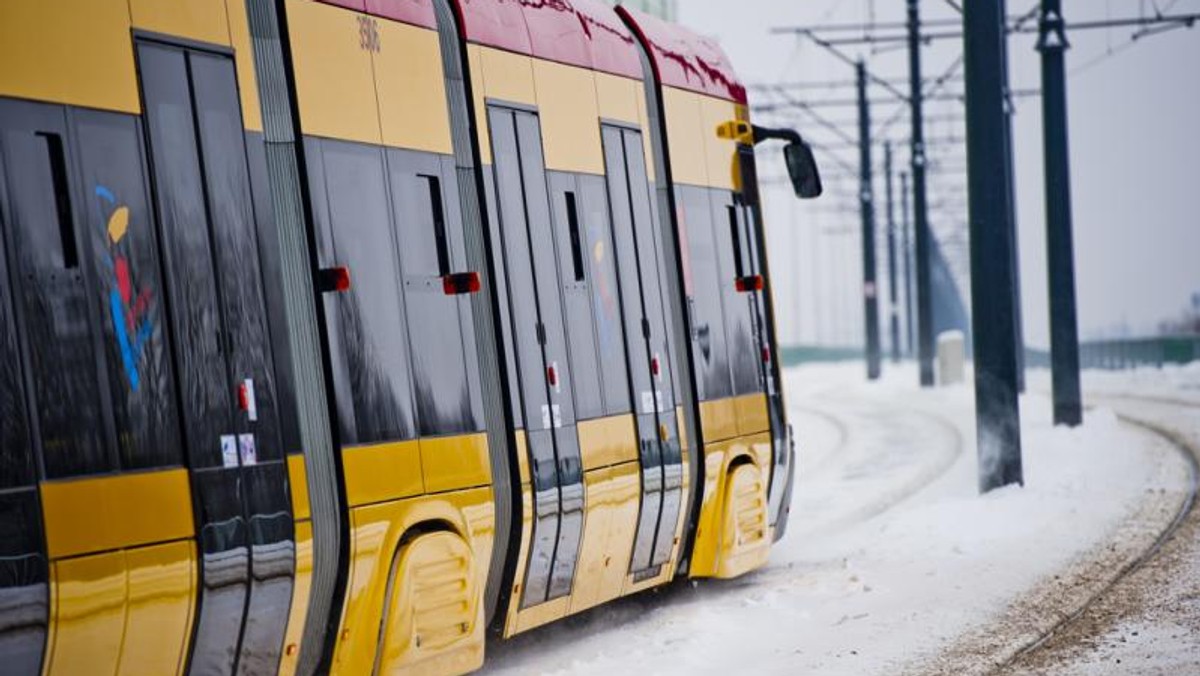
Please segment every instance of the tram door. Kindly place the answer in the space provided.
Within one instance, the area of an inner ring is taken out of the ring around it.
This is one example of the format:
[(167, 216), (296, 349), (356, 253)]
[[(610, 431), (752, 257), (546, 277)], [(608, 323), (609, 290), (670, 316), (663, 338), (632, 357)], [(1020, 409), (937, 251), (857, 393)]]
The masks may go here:
[(656, 576), (670, 557), (682, 499), (683, 464), (673, 385), (673, 368), (666, 325), (666, 313), (660, 265), (662, 259), (658, 240), (654, 235), (653, 213), (641, 133), (634, 130), (605, 125), (602, 132), (615, 250), (627, 345), (627, 354), (638, 435), (642, 482), (642, 500), (630, 569), (636, 579)]
[(557, 271), (538, 115), (534, 113), (490, 105), (488, 110), (498, 202), (500, 239), (507, 283), (510, 331), (516, 354), (518, 384), (523, 422), (527, 440), (534, 495), (534, 521), (522, 605), (527, 607), (571, 593), (583, 522), (584, 496), (582, 468)]
[(267, 673), (276, 670), (290, 602), (294, 559), (293, 535), (260, 264), (244, 134), (232, 59), (227, 55), (140, 41), (137, 49), (161, 245), (201, 563), (198, 610), (189, 665), (193, 673)]

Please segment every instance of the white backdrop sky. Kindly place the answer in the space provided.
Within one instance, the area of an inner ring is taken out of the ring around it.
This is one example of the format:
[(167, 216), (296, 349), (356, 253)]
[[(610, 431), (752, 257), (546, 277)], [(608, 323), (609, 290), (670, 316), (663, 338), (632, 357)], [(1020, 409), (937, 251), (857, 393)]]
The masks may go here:
[[(1084, 338), (1121, 332), (1148, 333), (1164, 318), (1178, 316), (1200, 284), (1200, 29), (1177, 29), (1129, 43), (1134, 28), (1073, 32), (1067, 57), (1072, 180), (1080, 325)], [(794, 203), (781, 186), (769, 187), (765, 199), (781, 337), (784, 342), (859, 344), (862, 332), (859, 218), (855, 211), (857, 183), (832, 179), (840, 171), (836, 159), (818, 156), (830, 176), (825, 197), (810, 203)], [(771, 27), (824, 23), (904, 20), (904, 0), (679, 0), (679, 22), (719, 39), (745, 81), (755, 83), (851, 80), (853, 70), (810, 42), (768, 32)], [(1019, 98), (1014, 126), (1021, 269), (1027, 343), (1042, 346), (1048, 344), (1040, 98)], [(954, 238), (966, 228), (966, 203), (959, 191), (965, 183), (965, 150), (960, 144), (943, 147), (945, 171), (930, 176), (930, 202), (950, 205), (930, 216), (949, 253), (965, 263), (965, 237)], [(1067, 21), (1136, 16), (1155, 9), (1152, 0), (1065, 1)], [(1010, 40), (1010, 68), (1013, 89), (1040, 88), (1040, 63), (1032, 35), (1014, 35)], [(907, 78), (907, 52), (900, 48), (872, 54), (869, 47), (844, 47), (851, 56), (864, 56), (874, 74), (891, 79)], [(960, 53), (961, 42), (947, 39), (923, 50), (924, 77), (930, 78), (944, 71)], [(891, 127), (897, 173), (908, 164), (908, 117)], [(855, 108), (819, 108), (819, 112), (856, 137)], [(922, 0), (922, 19), (956, 18), (955, 10), (942, 0)], [(963, 123), (942, 121), (926, 125), (927, 138), (962, 137)], [(1200, 0), (1157, 0), (1157, 6), (1168, 14), (1200, 12)], [(838, 141), (834, 135), (798, 113), (800, 131), (824, 144)], [(929, 103), (926, 115), (946, 117), (963, 113), (959, 102)], [(853, 88), (801, 92), (809, 100), (853, 97)], [(883, 244), (884, 211), (882, 177), (877, 173), (879, 243)], [(1036, 4), (1035, 0), (1009, 0), (1009, 15), (1023, 14)], [(873, 108), (874, 127), (893, 113), (894, 104)], [(850, 166), (857, 167), (856, 149), (831, 149)], [(777, 175), (779, 161), (761, 163), (763, 175)], [(877, 87), (871, 97), (884, 100), (889, 94)], [(882, 165), (882, 153), (876, 149), (875, 164)], [(961, 82), (947, 87), (961, 92)], [(880, 277), (886, 277), (881, 254)]]

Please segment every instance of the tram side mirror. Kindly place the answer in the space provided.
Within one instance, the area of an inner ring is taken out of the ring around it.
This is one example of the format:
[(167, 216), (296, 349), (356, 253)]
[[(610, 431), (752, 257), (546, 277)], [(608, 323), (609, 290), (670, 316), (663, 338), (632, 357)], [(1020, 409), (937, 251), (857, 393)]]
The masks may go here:
[(793, 141), (784, 147), (785, 161), (796, 196), (802, 199), (811, 199), (822, 195), (823, 189), (816, 161), (810, 147), (804, 141)]

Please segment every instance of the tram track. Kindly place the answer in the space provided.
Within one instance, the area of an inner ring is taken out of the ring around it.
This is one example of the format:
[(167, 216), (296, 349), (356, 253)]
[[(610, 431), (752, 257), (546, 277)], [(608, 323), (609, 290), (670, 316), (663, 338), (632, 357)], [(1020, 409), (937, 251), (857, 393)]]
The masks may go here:
[[(1187, 471), (1186, 488), (1162, 528), (1140, 551), (1127, 553), (1118, 565), (1111, 565), (1113, 552), (1104, 542), (1089, 553), (1086, 560), (1069, 574), (1057, 577), (1014, 602), (1000, 616), (978, 631), (969, 633), (935, 659), (918, 665), (914, 673), (931, 674), (1004, 674), (1022, 670), (1060, 637), (1067, 634), (1101, 602), (1154, 560), (1183, 528), (1200, 519), (1200, 511), (1196, 507), (1200, 483), (1200, 445), (1181, 431), (1145, 415), (1129, 412), (1129, 403), (1200, 410), (1200, 403), (1157, 396), (1122, 395), (1094, 396), (1095, 403), (1110, 404), (1120, 421), (1161, 440), (1179, 456)], [(1009, 628), (1015, 631), (1006, 638), (1004, 630)]]
[[(1173, 517), (1150, 545), (1119, 569), (1117, 573), (1092, 593), (1077, 607), (1036, 638), (1019, 647), (1012, 655), (992, 669), (990, 673), (1008, 673), (1021, 663), (1035, 657), (1038, 652), (1069, 631), (1083, 618), (1116, 589), (1154, 561), (1185, 526), (1200, 519), (1200, 512), (1197, 508), (1197, 495), (1200, 490), (1200, 439), (1189, 439), (1185, 433), (1161, 422), (1150, 420), (1145, 416), (1117, 410), (1116, 414), (1120, 420), (1156, 436), (1164, 441), (1177, 452), (1188, 468), (1189, 476), (1187, 492)], [(1200, 411), (1200, 402), (1158, 395), (1121, 394), (1096, 395), (1092, 401), (1107, 402), (1132, 402)]]

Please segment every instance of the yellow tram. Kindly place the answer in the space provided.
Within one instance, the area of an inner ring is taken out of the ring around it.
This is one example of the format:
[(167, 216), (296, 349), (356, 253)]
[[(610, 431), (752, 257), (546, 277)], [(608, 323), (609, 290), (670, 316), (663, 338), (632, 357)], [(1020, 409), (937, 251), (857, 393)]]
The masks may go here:
[(481, 666), (488, 633), (506, 637), (680, 577), (735, 577), (762, 565), (786, 523), (794, 456), (783, 405), (752, 149), (761, 132), (749, 124), (744, 90), (716, 44), (653, 17), (585, 0), (7, 0), (0, 10), (0, 656), (5, 674), (314, 673), (466, 672)]

